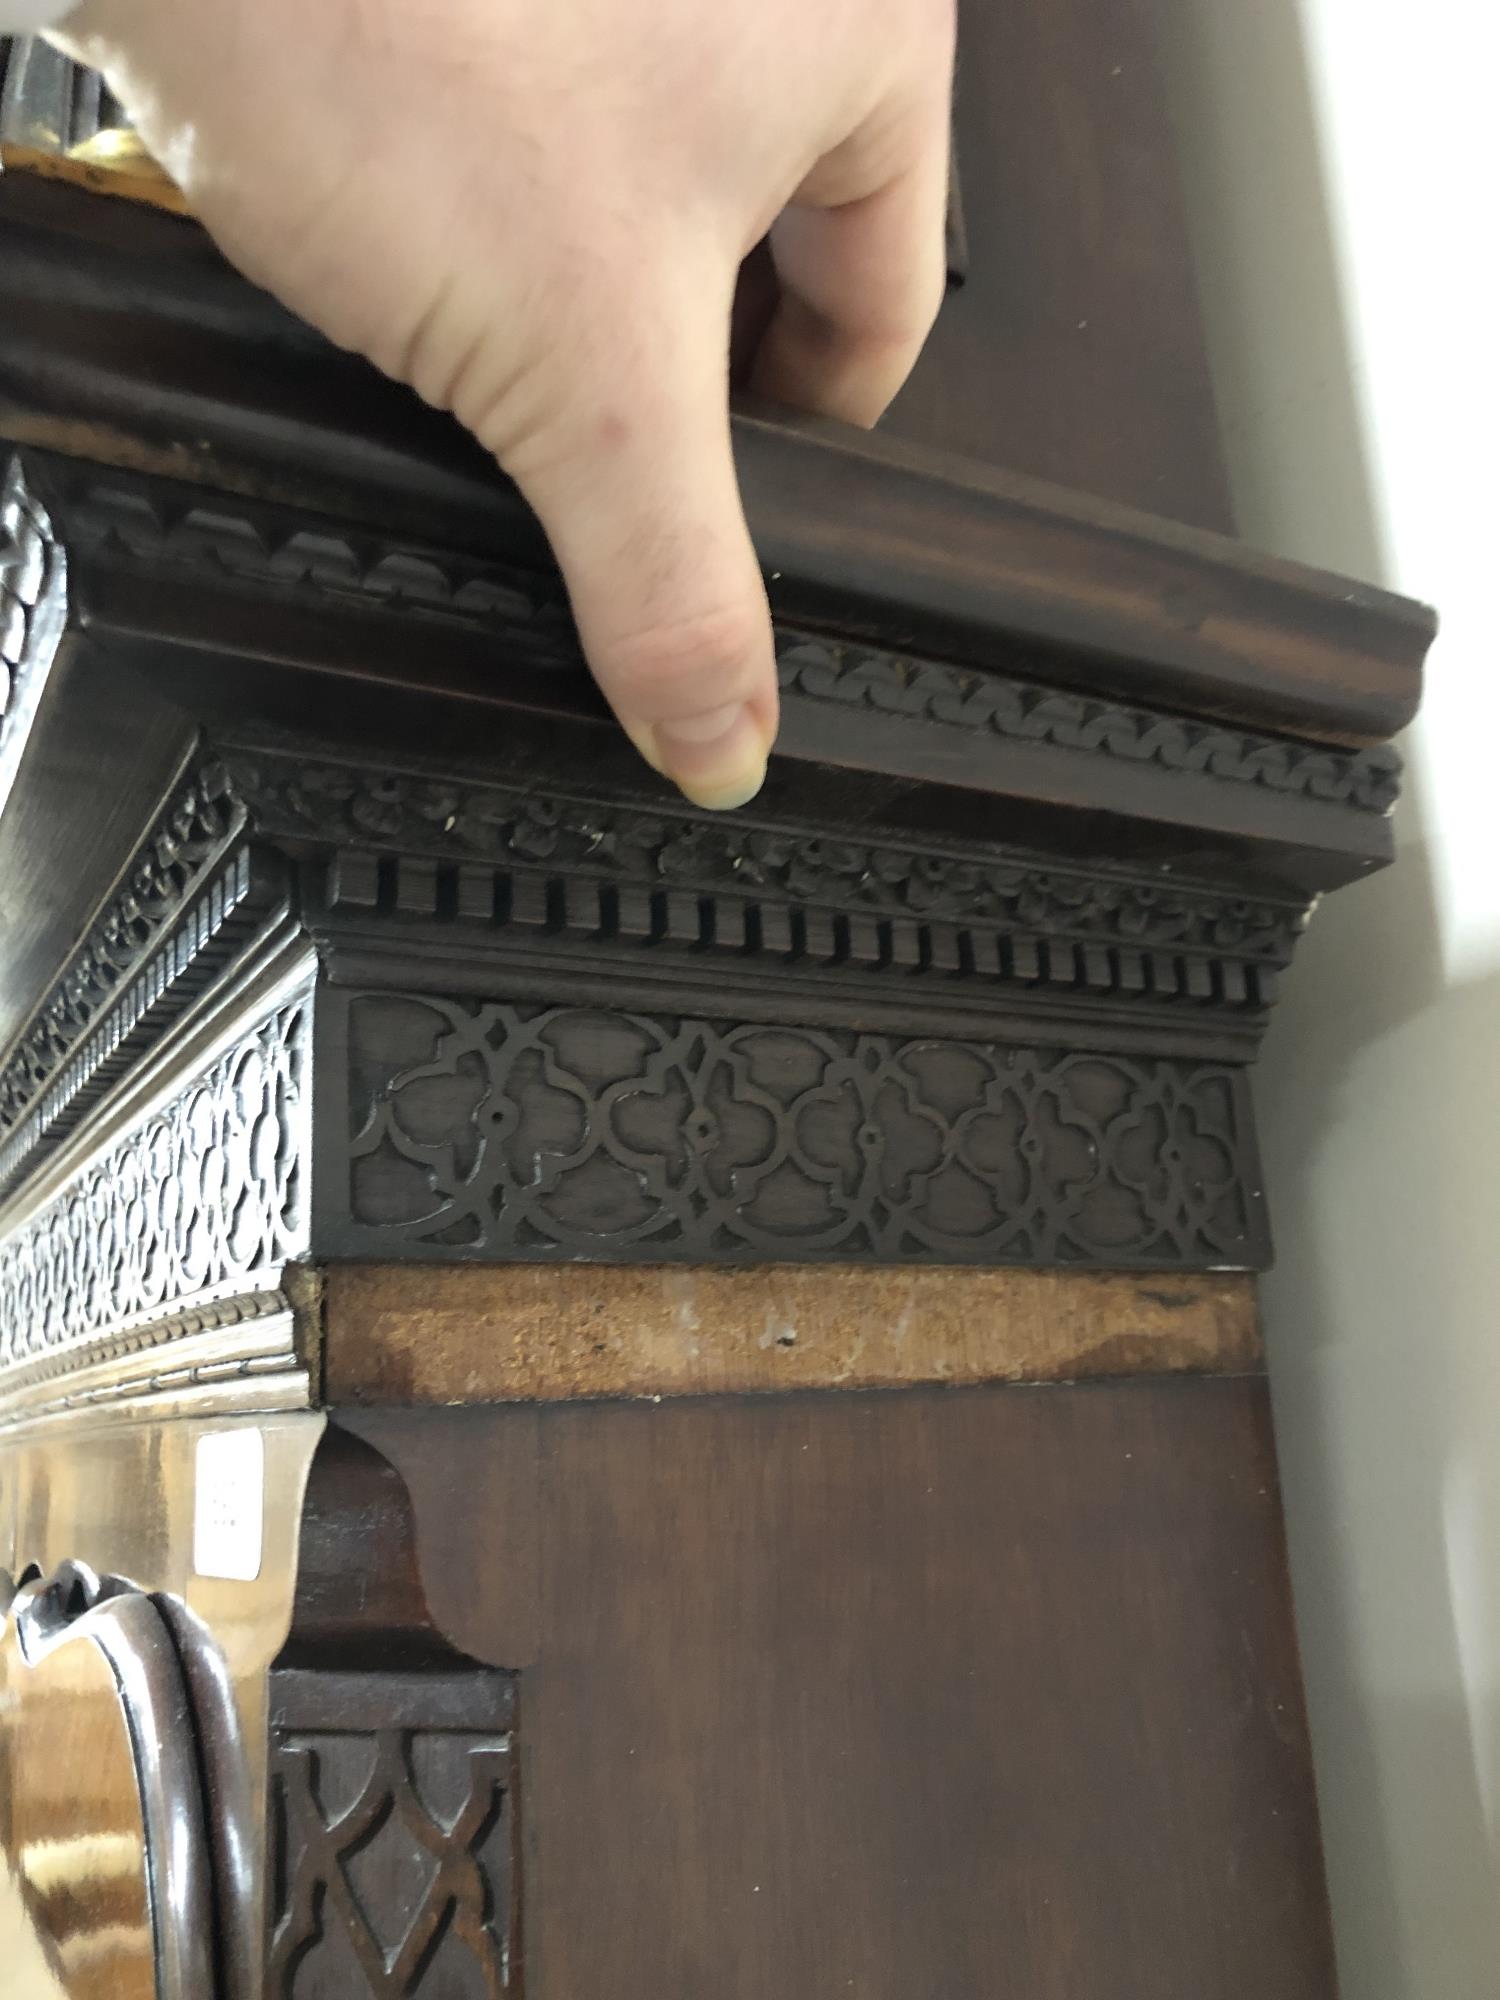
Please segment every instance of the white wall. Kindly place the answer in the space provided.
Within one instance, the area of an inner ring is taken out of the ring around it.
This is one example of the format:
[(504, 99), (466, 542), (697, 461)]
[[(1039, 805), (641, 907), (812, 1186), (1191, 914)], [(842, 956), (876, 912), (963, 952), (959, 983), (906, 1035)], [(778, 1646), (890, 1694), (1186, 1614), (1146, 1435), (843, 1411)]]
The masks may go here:
[(1423, 717), (1407, 746), (1411, 769), (1397, 869), (1325, 905), (1304, 947), (1269, 1045), (1259, 1094), (1280, 1256), (1264, 1297), (1296, 1585), (1345, 2000), (1493, 2000), (1500, 1992), (1500, 649), (1500, 152), (1500, 28), (1478, 0), (1162, 0), (1171, 95), (1185, 147), (1192, 225), (1242, 532), (1263, 547), (1386, 583), (1437, 604), (1444, 620)]

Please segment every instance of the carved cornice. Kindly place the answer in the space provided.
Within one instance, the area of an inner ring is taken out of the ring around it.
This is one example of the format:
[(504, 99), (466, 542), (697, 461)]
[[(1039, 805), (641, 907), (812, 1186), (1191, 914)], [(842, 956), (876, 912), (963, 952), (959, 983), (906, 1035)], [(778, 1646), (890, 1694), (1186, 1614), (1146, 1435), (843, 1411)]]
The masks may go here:
[(276, 871), (244, 846), (248, 815), (221, 767), (209, 766), (188, 778), (132, 859), (124, 878), (3, 1065), (0, 1081), (0, 1191), (11, 1184), (40, 1144), (62, 1137), (124, 1066), (145, 1031), (158, 1029), (224, 964), (238, 942), (275, 900)]
[(561, 580), (551, 573), (400, 543), (327, 520), (217, 494), (210, 505), (188, 495), (173, 501), (174, 489), (161, 482), (133, 482), (91, 469), (86, 482), (68, 491), (67, 538), (81, 556), (171, 572), (178, 577), (253, 588), (257, 595), (292, 595), (302, 602), (397, 616), (477, 631), (504, 640), (508, 659), (582, 673), (584, 663)]
[[(959, 850), (887, 840), (849, 841), (807, 829), (668, 810), (657, 812), (548, 794), (266, 754), (229, 756), (230, 779), (266, 837), (338, 853), (328, 892), (330, 908), (568, 929), (634, 946), (644, 939), (825, 964), (854, 977), (886, 968), (1081, 988), (1096, 993), (1207, 1000), (1251, 1009), (1267, 1001), (1305, 923), (1305, 906), (1115, 869), (1083, 870), (986, 843)], [(457, 871), (450, 881), (419, 862), (450, 861)], [(399, 857), (383, 871), (377, 855)]]
[(337, 994), (345, 1018), (331, 1033), (348, 1066), (349, 1126), (324, 1132), (317, 1241), (321, 1254), (621, 1262), (906, 1261), (1195, 1269), (1257, 1266), (1267, 1258), (1266, 1234), (1245, 1074), (1227, 1066), (930, 1037), (913, 1039), (758, 1023), (733, 1024), (599, 1007), (521, 1007), (408, 993)]
[(205, 1324), (235, 1324), (261, 1300), (280, 1299), (287, 1263), (305, 1254), (308, 1241), (307, 1142), (310, 1125), (309, 1056), (310, 996), (304, 993), (240, 1032), (199, 1074), (82, 1167), (65, 1186), (0, 1244), (0, 1381), (35, 1381), (203, 1330)]
[(1351, 753), (1246, 732), (1074, 694), (1053, 687), (898, 656), (869, 647), (785, 632), (778, 634), (779, 675), (783, 693), (1053, 747), (1155, 765), (1172, 773), (1200, 775), (1378, 814), (1390, 813), (1400, 792), (1401, 758), (1391, 744)]
[(652, 942), (700, 953), (710, 945), (729, 962), (800, 964), (846, 982), (896, 972), (1156, 1005), (1211, 1004), (1250, 1015), (1269, 1001), (1305, 920), (1305, 907), (1117, 869), (1082, 870), (990, 844), (959, 849), (894, 840), (837, 840), (813, 829), (630, 806), (262, 752), (208, 759), (188, 777), (130, 864), (119, 887), (0, 1070), (0, 1191), (71, 1131), (144, 1045), (214, 979), (285, 892), (273, 846), (326, 855), (326, 908), (339, 918), (474, 919), (518, 937), (569, 933), (630, 954)]
[[(471, 629), (502, 642), (509, 663), (581, 672), (584, 665), (564, 593), (557, 574), (389, 540), (318, 517), (216, 494), (211, 505), (189, 491), (97, 472), (69, 495), (67, 535), (80, 554), (326, 604)], [(1023, 674), (970, 671), (861, 642), (832, 641), (789, 626), (776, 634), (782, 689), (791, 699), (904, 716), (942, 727), (1137, 764), (1384, 816), (1399, 795), (1400, 757), (1388, 744), (1355, 753), (1176, 717), (1129, 704), (1074, 694), (1024, 676), (1039, 664), (1011, 645), (1005, 661)]]

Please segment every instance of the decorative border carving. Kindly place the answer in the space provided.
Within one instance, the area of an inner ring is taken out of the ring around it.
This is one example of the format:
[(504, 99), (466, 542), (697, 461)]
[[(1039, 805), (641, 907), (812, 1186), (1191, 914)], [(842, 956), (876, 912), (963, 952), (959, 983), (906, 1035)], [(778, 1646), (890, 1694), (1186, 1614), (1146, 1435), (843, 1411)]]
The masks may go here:
[(168, 1011), (177, 1011), (208, 982), (275, 899), (277, 871), (243, 846), (248, 816), (221, 766), (201, 770), (186, 783), (135, 855), (124, 880), (0, 1069), (0, 1188), (11, 1186), (40, 1144), (63, 1136), (128, 1061), (145, 1028), (159, 1028)]
[(1174, 773), (1202, 775), (1383, 815), (1392, 811), (1399, 793), (1402, 761), (1394, 746), (1382, 745), (1352, 754), (1162, 714), (995, 675), (897, 656), (871, 648), (783, 631), (776, 642), (782, 692), (953, 727), (1158, 766)]
[(710, 1021), (586, 1007), (526, 1007), (407, 994), (342, 995), (350, 1103), (348, 1144), (323, 1169), (346, 1211), (319, 1213), (319, 1251), (335, 1255), (607, 1261), (906, 1261), (1197, 1269), (1262, 1265), (1268, 1249), (1245, 1074), (1231, 1066), (965, 1042)]
[[(97, 474), (70, 502), (67, 531), (79, 550), (210, 577), (371, 610), (467, 626), (501, 638), (513, 663), (580, 671), (583, 662), (564, 593), (557, 576), (356, 533), (338, 524), (220, 495), (211, 506), (186, 491), (173, 502), (161, 484), (139, 485)], [(1005, 674), (975, 672), (784, 628), (777, 635), (782, 688), (795, 698), (867, 708), (950, 727), (1248, 785), (1380, 815), (1390, 813), (1399, 790), (1400, 757), (1389, 745), (1353, 753), (1179, 718), (1058, 689)]]
[(433, 621), (503, 637), (510, 661), (581, 673), (583, 661), (564, 588), (555, 572), (534, 571), (451, 552), (414, 547), (315, 516), (297, 517), (284, 509), (218, 494), (210, 506), (186, 489), (175, 498), (164, 482), (136, 483), (89, 468), (89, 483), (68, 494), (67, 535), (79, 554), (155, 567), (213, 582), (253, 586), (256, 594), (294, 595), (302, 600)]
[(304, 1407), (309, 1400), (310, 1380), (298, 1349), (294, 1303), (286, 1290), (274, 1289), (246, 1296), (216, 1301), (89, 1344), (81, 1353), (69, 1347), (46, 1353), (31, 1363), (0, 1368), (0, 1430), (59, 1420), (85, 1420), (116, 1412), (138, 1417), (148, 1403), (156, 1413), (167, 1407), (194, 1414), (243, 1413), (258, 1408)]
[(311, 998), (306, 992), (244, 1031), (190, 1083), (94, 1160), (0, 1246), (0, 1381), (9, 1384), (87, 1368), (94, 1362), (203, 1329), (205, 1312), (243, 1318), (249, 1301), (281, 1296), (285, 1266), (308, 1249), (307, 1153)]
[[(330, 910), (508, 923), (629, 943), (662, 942), (822, 964), (854, 973), (891, 967), (1166, 999), (1212, 1000), (1240, 1008), (1266, 1004), (1307, 918), (1303, 904), (1242, 896), (1121, 870), (1078, 870), (993, 846), (955, 852), (936, 847), (835, 839), (820, 833), (668, 810), (660, 812), (265, 754), (229, 757), (233, 783), (267, 835), (338, 850), (325, 892)], [(417, 857), (453, 863), (447, 875)]]
[(364, 1673), (277, 1669), (271, 1675), (269, 1881), (273, 1885), (266, 1990), (284, 2000), (330, 1977), (339, 1991), (352, 1972), (371, 1999), (414, 2000), (455, 1992), (518, 1996), (521, 1990), (513, 1679), (495, 1670), (398, 1675), (373, 1668)]
[(18, 457), (9, 459), (0, 486), (0, 808), (8, 794), (64, 629), (67, 604), (67, 564), (48, 517), (28, 489)]

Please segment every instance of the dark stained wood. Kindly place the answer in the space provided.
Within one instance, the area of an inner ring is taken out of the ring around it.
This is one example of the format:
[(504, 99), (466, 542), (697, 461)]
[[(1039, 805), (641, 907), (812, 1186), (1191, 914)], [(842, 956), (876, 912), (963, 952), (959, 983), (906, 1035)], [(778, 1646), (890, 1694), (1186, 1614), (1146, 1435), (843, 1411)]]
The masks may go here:
[(432, 1625), (415, 1566), (410, 1494), (382, 1455), (348, 1433), (330, 1427), (313, 1457), (290, 1634), (269, 1675), (266, 1822), (267, 1935), (264, 1991), (268, 2000), (347, 2000), (385, 1993), (415, 2000), (516, 1992), (519, 1955), (515, 1677), (458, 1653)]
[(810, 619), (839, 596), (851, 631), (869, 617), (895, 644), (927, 642), (945, 658), (993, 662), (998, 632), (1024, 642), (1041, 677), (1291, 734), (1354, 742), (1375, 740), (1405, 725), (1420, 697), (1419, 665), (1436, 627), (1431, 611), (1381, 591), (1252, 551), (1248, 546), (1063, 488), (892, 439), (744, 413), (736, 421), (736, 454), (750, 518), (776, 603)]
[[(1383, 745), (1414, 713), (1432, 614), (1374, 589), (1252, 554), (1216, 530), (1230, 524), (1145, 0), (966, 0), (959, 105), (965, 277), (889, 430), (873, 437), (745, 406), (733, 418), (739, 474), (775, 611), (787, 726), (766, 793), (743, 815), (694, 813), (643, 772), (588, 679), (540, 526), (472, 439), (238, 278), (191, 221), (21, 172), (0, 177), (0, 435), (10, 447), (1, 750), (20, 775), (0, 832), (1, 1343), (6, 1413), (56, 1439), (13, 1511), (123, 1533), (140, 1584), (192, 1597), (172, 1627), (197, 1702), (217, 1644), (234, 1657), (265, 1843), (221, 1829), (214, 1871), (260, 1939), (273, 1999), (553, 2000), (1333, 2000), (1333, 1968), (1251, 1279), (1268, 1246), (1246, 1071), (1312, 898), (1387, 861), (1399, 762)], [(199, 1489), (183, 1417), (251, 1423), (302, 1399), (331, 1412), (304, 1495), (282, 1450), (264, 1497), (262, 1578), (188, 1577)], [(66, 579), (67, 636), (47, 681), (34, 573)], [(166, 1494), (110, 1476), (122, 1436), (176, 1474)], [(886, 1269), (769, 1270), (802, 1255)], [(1041, 1268), (942, 1272), (939, 1257)]]
[[(247, 504), (183, 484), (100, 475), (57, 456), (26, 459), (70, 550), (70, 579), (92, 642), (161, 700), (219, 732), (293, 730), (345, 749), (403, 749), (526, 780), (540, 768), (588, 768), (598, 786), (672, 798), (626, 745), (576, 654), (567, 620), (539, 579), (498, 566), (481, 581), (511, 591), (520, 609), (511, 621), (434, 612), (413, 644), (414, 612), (384, 593), (284, 581), (311, 548), (355, 566), (367, 545), (357, 526), (331, 517)], [(1089, 647), (1040, 657), (1007, 628), (992, 629), (986, 670), (966, 674), (863, 633), (863, 612), (828, 601), (816, 632), (782, 626), (783, 719), (768, 790), (755, 809), (805, 814), (809, 766), (816, 767), (820, 815), (853, 826), (881, 819), (950, 837), (967, 833), (1201, 872), (1225, 859), (1248, 862), (1264, 881), (1317, 891), (1357, 878), (1390, 859), (1390, 826), (1378, 810), (1349, 814), (1347, 788), (1322, 773), (1324, 755), (1346, 763), (1352, 753), (1260, 734), (1209, 741), (1179, 726), (1151, 731), (1160, 709), (1143, 706), (1157, 672), (1146, 636), (1129, 672), (1140, 684), (1118, 699)], [(428, 544), (382, 549), (391, 570), (440, 579), (454, 597), (470, 577), (461, 552)], [(1300, 786), (1254, 783), (1256, 758), (1303, 766)], [(282, 575), (236, 574), (247, 550), (276, 551)], [(100, 522), (131, 507), (142, 511), (117, 534), (101, 533)], [(1087, 677), (1101, 684), (1091, 696), (1071, 691)], [(1007, 705), (1035, 720), (1004, 724)], [(878, 543), (879, 508), (865, 515)], [(1250, 782), (1221, 783), (1237, 767)]]
[(152, 695), (131, 674), (67, 639), (54, 666), (48, 701), (29, 737), (17, 792), (0, 819), (0, 1050), (7, 1047), (43, 993), (149, 824), (192, 744), (192, 727), (180, 711)]
[(1014, 1994), (1030, 2000), (1333, 2000), (1333, 1978), (1264, 1383), (1221, 1379), (481, 1411), (369, 1414), (347, 1420), (398, 1464), (413, 1494), (421, 1561), (433, 1610), (465, 1648), (522, 1669), (527, 2000), (689, 2000), (714, 1991), (763, 2000)]
[[(993, 663), (999, 642), (1027, 647), (1033, 677), (1284, 732), (1353, 743), (1391, 736), (1413, 715), (1432, 615), (1389, 594), (1249, 552), (1240, 544), (1062, 488), (892, 439), (747, 410), (735, 419), (736, 449), (749, 516), (779, 615), (958, 661)], [(461, 549), (496, 553), (543, 576), (551, 566), (539, 529), (513, 488), (457, 426), (321, 340), (236, 276), (188, 223), (19, 174), (0, 182), (0, 436), (341, 515)]]
[(1244, 1273), (1122, 1275), (1032, 1270), (763, 1266), (752, 1269), (456, 1267), (346, 1264), (322, 1272), (323, 1387), (332, 1404), (414, 1404), (565, 1399), (1037, 1380), (1190, 1370), (1235, 1372), (1258, 1367), (1262, 1359), (1254, 1281)]
[(1027, 6), (1008, 0), (962, 0), (955, 123), (967, 247), (963, 288), (951, 291), (927, 349), (884, 429), (1203, 527), (1231, 532), (1233, 525), (1179, 188), (1178, 166), (1159, 73), (1152, 0), (1051, 0)]
[(776, 1024), (614, 1010), (604, 993), (535, 1010), (416, 987), (325, 993), (319, 1003), (321, 1097), (314, 1110), (315, 1170), (321, 1185), (310, 1245), (314, 1258), (392, 1261), (702, 1266), (722, 1263), (1019, 1265), (1206, 1272), (1263, 1269), (1270, 1251), (1247, 1081), (1240, 1067), (956, 1041), (930, 1031), (912, 1040)]

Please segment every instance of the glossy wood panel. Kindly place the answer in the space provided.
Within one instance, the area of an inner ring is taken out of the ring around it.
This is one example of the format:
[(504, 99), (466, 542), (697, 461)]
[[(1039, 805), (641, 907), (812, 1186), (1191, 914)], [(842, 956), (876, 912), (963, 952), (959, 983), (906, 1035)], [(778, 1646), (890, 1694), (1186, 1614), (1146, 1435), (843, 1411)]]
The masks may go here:
[[(0, 1448), (0, 1563), (14, 1578), (30, 1571), (48, 1575), (70, 1558), (129, 1579), (153, 1595), (135, 1600), (167, 1626), (201, 1745), (218, 1951), (214, 2000), (258, 2000), (261, 1988), (263, 1813), (266, 1778), (267, 1667), (281, 1646), (291, 1617), (298, 1527), (309, 1462), (324, 1428), (322, 1417), (307, 1411), (241, 1420), (150, 1422), (69, 1419), (8, 1440)], [(21, 1720), (26, 1786), (19, 1789), (0, 1771), (0, 1814), (22, 1802), (33, 1822), (43, 1807), (55, 1817), (49, 1863), (64, 1881), (92, 1855), (113, 1855), (109, 1908), (125, 1908), (124, 1850), (117, 1837), (133, 1824), (118, 1802), (131, 1798), (117, 1753), (108, 1747), (119, 1726), (118, 1707), (80, 1640), (49, 1655), (34, 1675), (7, 1647), (5, 1696), (15, 1697), (22, 1676), (37, 1683)], [(197, 1510), (215, 1501), (198, 1486), (198, 1445), (205, 1434), (236, 1429), (258, 1432), (264, 1455), (259, 1573), (250, 1578), (204, 1574), (195, 1568)], [(0, 1944), (30, 1955), (13, 1963), (34, 1968), (35, 1988), (16, 1986), (14, 2000), (54, 2000), (14, 1876), (0, 1882)], [(106, 1846), (89, 1848), (90, 1829), (108, 1811)], [(133, 1988), (99, 1989), (102, 2000), (134, 2000)], [(4, 1976), (12, 1960), (0, 1956), (0, 1993), (13, 2000)], [(60, 1671), (89, 1677), (76, 1694)], [(119, 1957), (112, 1943), (89, 1960)]]
[(156, 2000), (155, 1959), (147, 1874), (146, 1835), (130, 1740), (107, 1655), (86, 1642), (76, 1644), (37, 1672), (28, 1667), (7, 1630), (0, 1673), (0, 1854), (0, 1937), (6, 1940), (7, 1992), (26, 2000)]
[(43, 2000), (59, 1986), (73, 2000), (209, 2000), (220, 1991), (202, 1748), (176, 1644), (163, 1612), (137, 1587), (69, 1562), (47, 1581), (29, 1580), (11, 1601), (0, 1646), (0, 1893), (11, 1905), (6, 1924), (30, 1933), (19, 1954), (47, 1965), (28, 2000)]

